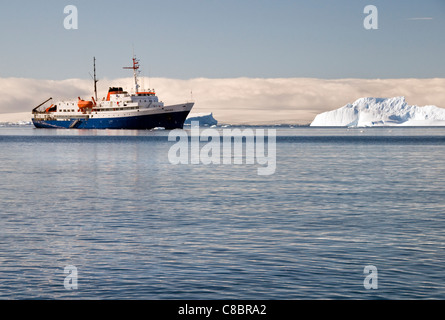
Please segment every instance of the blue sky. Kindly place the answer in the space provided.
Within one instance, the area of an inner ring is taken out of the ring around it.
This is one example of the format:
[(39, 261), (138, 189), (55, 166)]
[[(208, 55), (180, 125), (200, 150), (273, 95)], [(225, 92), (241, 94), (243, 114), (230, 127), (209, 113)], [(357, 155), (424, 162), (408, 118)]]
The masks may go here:
[[(328, 79), (355, 78), (422, 78), (445, 77), (445, 0), (412, 1), (408, 0), (291, 0), (198, 0), (120, 1), (84, 0), (24, 1), (18, 0), (2, 3), (0, 14), (0, 37), (1, 45), (0, 78), (15, 77), (58, 80), (72, 78), (88, 79), (93, 55), (97, 58), (98, 77), (114, 78), (132, 76), (120, 67), (129, 65), (133, 46), (143, 68), (143, 75), (178, 79), (251, 77), (256, 78), (295, 78), (306, 77)], [(375, 5), (379, 11), (379, 30), (365, 30), (363, 8), (369, 4)], [(77, 30), (66, 30), (63, 26), (64, 15), (63, 10), (66, 5), (75, 5), (78, 9), (79, 26)]]

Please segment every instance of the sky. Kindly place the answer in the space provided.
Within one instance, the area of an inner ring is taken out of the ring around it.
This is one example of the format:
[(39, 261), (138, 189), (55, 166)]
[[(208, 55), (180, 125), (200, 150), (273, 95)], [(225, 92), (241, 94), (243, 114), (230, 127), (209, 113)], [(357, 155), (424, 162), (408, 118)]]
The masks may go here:
[[(0, 113), (26, 111), (24, 102), (36, 105), (42, 101), (23, 100), (18, 104), (17, 92), (35, 92), (35, 99), (45, 96), (58, 96), (68, 78), (81, 80), (70, 89), (83, 87), (90, 79), (93, 57), (96, 57), (99, 91), (104, 91), (111, 82), (131, 76), (131, 72), (121, 68), (130, 65), (133, 51), (141, 61), (141, 74), (151, 86), (162, 86), (167, 82), (186, 85), (177, 96), (167, 87), (163, 92), (157, 91), (162, 100), (164, 95), (176, 99), (189, 98), (192, 90), (195, 101), (195, 111), (208, 111), (211, 104), (215, 115), (228, 105), (217, 102), (220, 96), (205, 96), (206, 88), (212, 88), (215, 82), (233, 89), (255, 85), (255, 78), (270, 84), (273, 78), (304, 86), (304, 79), (319, 80), (311, 83), (320, 87), (311, 90), (320, 94), (316, 108), (313, 101), (301, 103), (294, 88), (289, 85), (289, 91), (278, 95), (267, 90), (278, 90), (274, 84), (266, 87), (270, 108), (276, 111), (283, 105), (288, 108), (307, 112), (295, 112), (293, 122), (306, 122), (320, 110), (318, 104), (323, 104), (325, 110), (342, 107), (336, 103), (352, 102), (361, 97), (355, 95), (363, 92), (375, 95), (390, 92), (411, 96), (413, 101), (445, 107), (445, 97), (435, 94), (436, 100), (427, 100), (431, 92), (419, 92), (410, 87), (399, 88), (401, 78), (423, 80), (422, 86), (436, 78), (445, 78), (445, 0), (439, 0), (244, 0), (171, 0), (153, 1), (53, 0), (31, 1), (16, 0), (2, 3), (0, 14), (0, 83), (10, 88), (11, 95), (0, 103)], [(343, 99), (333, 99), (321, 86), (334, 83), (340, 79), (388, 80), (383, 87), (372, 90), (357, 85), (370, 85), (365, 81), (352, 81), (344, 89)], [(256, 102), (263, 107), (260, 95), (252, 94), (256, 89), (249, 87), (244, 96), (233, 104), (239, 104), (233, 118), (255, 112), (250, 104)], [(374, 5), (378, 10), (378, 30), (366, 30), (363, 23), (368, 14), (364, 13), (366, 5)], [(78, 28), (69, 30), (64, 27), (64, 21), (68, 15), (63, 11), (66, 5), (75, 5), (78, 12)], [(43, 87), (37, 81), (54, 81), (50, 87)], [(27, 79), (28, 88), (15, 79)], [(66, 89), (65, 94), (72, 94), (77, 98), (77, 93)], [(38, 87), (49, 92), (34, 91)], [(241, 101), (249, 101), (249, 106), (243, 105)], [(55, 94), (50, 89), (58, 87)]]

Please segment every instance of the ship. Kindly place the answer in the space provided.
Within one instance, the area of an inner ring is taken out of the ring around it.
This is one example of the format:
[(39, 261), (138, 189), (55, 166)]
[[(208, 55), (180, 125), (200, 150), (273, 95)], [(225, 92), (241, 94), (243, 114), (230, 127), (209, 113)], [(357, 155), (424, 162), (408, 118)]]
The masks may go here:
[(139, 67), (139, 60), (133, 55), (133, 65), (123, 69), (132, 69), (134, 78), (134, 92), (129, 93), (121, 87), (109, 87), (107, 96), (98, 101), (97, 96), (96, 61), (94, 57), (94, 91), (95, 97), (91, 97), (91, 100), (84, 100), (79, 97), (75, 100), (66, 101), (60, 100), (46, 107), (44, 105), (53, 99), (51, 97), (32, 110), (33, 117), (32, 122), (36, 128), (77, 129), (145, 129), (164, 128), (168, 130), (183, 128), (184, 123), (195, 102), (188, 102), (171, 105), (165, 105), (158, 98), (154, 89), (140, 89), (138, 79)]

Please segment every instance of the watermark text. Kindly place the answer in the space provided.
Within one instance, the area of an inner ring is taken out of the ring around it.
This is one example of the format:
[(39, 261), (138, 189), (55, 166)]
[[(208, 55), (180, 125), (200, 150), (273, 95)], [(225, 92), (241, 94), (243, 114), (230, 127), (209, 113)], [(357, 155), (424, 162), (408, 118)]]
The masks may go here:
[(199, 122), (193, 121), (190, 132), (190, 138), (187, 131), (181, 130), (174, 130), (169, 133), (168, 141), (177, 141), (169, 150), (168, 154), (168, 158), (171, 164), (204, 164), (202, 165), (219, 164), (229, 165), (232, 164), (256, 164), (260, 165), (257, 170), (257, 175), (271, 175), (275, 173), (276, 167), (276, 129), (267, 129), (267, 137), (264, 129), (258, 129), (254, 130), (250, 128), (240, 129), (239, 128), (218, 130), (214, 128), (208, 128), (200, 131)]
[(366, 30), (377, 30), (378, 28), (378, 10), (376, 6), (372, 5), (367, 5), (364, 9), (363, 14), (368, 14), (365, 18), (363, 22), (363, 25)]
[(64, 7), (64, 14), (68, 14), (64, 19), (63, 24), (65, 29), (69, 30), (72, 29), (78, 29), (78, 10), (76, 6), (72, 5), (68, 5)]
[(363, 283), (365, 289), (369, 290), (374, 289), (378, 289), (378, 272), (376, 267), (374, 266), (370, 265), (365, 267), (363, 272), (366, 276)]
[(64, 273), (67, 274), (69, 274), (65, 277), (64, 282), (64, 286), (66, 290), (77, 290), (78, 288), (78, 284), (77, 282), (78, 278), (78, 274), (77, 269), (75, 266), (69, 265), (64, 268)]

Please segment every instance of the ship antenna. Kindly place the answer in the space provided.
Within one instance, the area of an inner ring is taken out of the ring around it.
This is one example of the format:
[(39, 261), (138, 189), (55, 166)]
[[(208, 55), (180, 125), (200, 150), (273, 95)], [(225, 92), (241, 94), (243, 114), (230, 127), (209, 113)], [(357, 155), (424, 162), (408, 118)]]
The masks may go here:
[(100, 80), (97, 80), (96, 75), (96, 62), (95, 64), (96, 60), (94, 56), (93, 60), (94, 68), (94, 85), (95, 99), (97, 102), (97, 82)]
[(133, 54), (133, 66), (131, 67), (123, 67), (123, 69), (133, 69), (134, 73), (135, 89), (135, 93), (137, 94), (139, 90), (138, 80), (138, 76), (139, 62)]
[(93, 59), (94, 75), (94, 77), (92, 76), (91, 75), (91, 72), (90, 75), (91, 76), (93, 78), (94, 84), (94, 88), (96, 102), (97, 100), (97, 82), (100, 81), (96, 79), (96, 66), (95, 62), (96, 60), (94, 56)]

